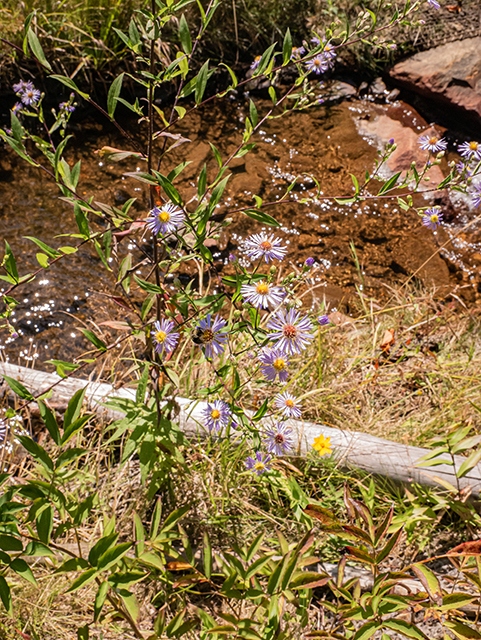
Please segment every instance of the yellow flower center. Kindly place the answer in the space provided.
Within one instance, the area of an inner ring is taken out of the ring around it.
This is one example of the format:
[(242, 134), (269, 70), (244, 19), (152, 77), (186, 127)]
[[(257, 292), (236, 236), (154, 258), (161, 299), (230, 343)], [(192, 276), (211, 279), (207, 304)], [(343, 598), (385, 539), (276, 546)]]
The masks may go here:
[(159, 215), (160, 220), (165, 223), (169, 221), (171, 217), (170, 213), (164, 209), (164, 210), (161, 211)]
[(294, 402), (290, 399), (289, 399), (285, 401), (285, 405), (290, 408), (294, 406)]
[(283, 329), (283, 334), (286, 338), (290, 339), (294, 338), (297, 334), (297, 330), (295, 326), (290, 324), (287, 324)]
[(205, 329), (202, 335), (202, 339), (203, 343), (207, 343), (212, 341), (214, 337), (214, 333), (209, 329)]
[(272, 244), (271, 242), (266, 240), (267, 241), (263, 241), (260, 245), (261, 249), (268, 251), (272, 249)]
[(273, 367), (278, 371), (282, 371), (285, 368), (286, 364), (284, 359), (280, 358), (276, 358), (273, 363)]
[(436, 137), (432, 137), (429, 139), (429, 143), (433, 145), (437, 144), (438, 140)]
[(259, 55), (255, 57), (255, 62), (256, 62), (260, 61), (261, 57), (260, 55)]
[(220, 416), (221, 415), (219, 410), (215, 409), (214, 408), (211, 412), (211, 415), (212, 419), (217, 420)]
[(254, 465), (254, 469), (257, 471), (262, 471), (265, 467), (264, 463), (262, 462), (256, 462)]
[(158, 343), (163, 343), (165, 340), (167, 336), (167, 334), (163, 331), (160, 330), (155, 333), (155, 338)]
[(433, 214), (430, 216), (430, 220), (434, 223), (437, 223), (439, 220), (439, 216), (437, 214)]
[(470, 150), (476, 151), (477, 150), (479, 145), (478, 144), (476, 141), (472, 141), (469, 146)]
[(256, 290), (258, 294), (265, 295), (269, 292), (269, 288), (268, 284), (264, 283), (261, 283), (257, 285)]

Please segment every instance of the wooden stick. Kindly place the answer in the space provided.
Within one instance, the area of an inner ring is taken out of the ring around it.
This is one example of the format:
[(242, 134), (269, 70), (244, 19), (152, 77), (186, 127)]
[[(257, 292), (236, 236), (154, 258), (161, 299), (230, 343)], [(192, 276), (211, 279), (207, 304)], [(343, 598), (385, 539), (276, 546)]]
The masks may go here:
[[(336, 429), (306, 421), (289, 420), (288, 424), (292, 429), (296, 446), (296, 455), (306, 456), (309, 451), (313, 451), (312, 444), (320, 434), (330, 438), (334, 456), (342, 466), (361, 468), (369, 473), (383, 476), (408, 485), (413, 483), (438, 487), (447, 482), (453, 486), (458, 487), (473, 497), (479, 497), (481, 493), (481, 464), (476, 465), (464, 478), (456, 479), (455, 471), (467, 459), (460, 456), (454, 456), (454, 467), (447, 464), (436, 465), (430, 469), (416, 467), (416, 461), (428, 453), (427, 449), (401, 444), (358, 432)], [(86, 396), (88, 408), (108, 420), (115, 420), (121, 418), (122, 414), (100, 405), (111, 397), (135, 399), (135, 390), (126, 388), (114, 389), (111, 385), (74, 378), (63, 379), (53, 390), (50, 402), (67, 404), (72, 395), (79, 389), (87, 387)], [(181, 429), (187, 436), (206, 438), (203, 413), (207, 402), (177, 397), (176, 402), (179, 409), (177, 419)], [(60, 380), (59, 376), (7, 363), (0, 363), (0, 375), (4, 374), (21, 382), (34, 394), (38, 394)], [(267, 427), (269, 418), (260, 423)]]

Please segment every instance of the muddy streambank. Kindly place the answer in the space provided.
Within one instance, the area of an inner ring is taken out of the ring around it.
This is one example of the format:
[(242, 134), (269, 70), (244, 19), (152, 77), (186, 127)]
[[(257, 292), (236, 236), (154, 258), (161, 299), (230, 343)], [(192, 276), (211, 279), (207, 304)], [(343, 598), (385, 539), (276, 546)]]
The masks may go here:
[[(253, 195), (259, 195), (268, 203), (279, 199), (295, 176), (299, 176), (290, 202), (271, 206), (267, 211), (282, 224), (276, 232), (290, 249), (287, 257), (279, 267), (279, 277), (299, 268), (307, 257), (314, 257), (313, 291), (305, 301), (315, 309), (323, 305), (349, 314), (355, 311), (354, 297), (360, 292), (383, 301), (391, 295), (390, 287), (398, 287), (415, 274), (412, 281), (432, 290), (439, 299), (454, 299), (471, 306), (481, 304), (481, 226), (473, 225), (466, 233), (459, 230), (477, 215), (462, 198), (428, 191), (418, 197), (418, 203), (440, 204), (446, 223), (435, 233), (424, 228), (415, 212), (401, 210), (395, 199), (371, 200), (348, 206), (337, 205), (333, 198), (352, 194), (351, 173), (361, 181), (367, 169), (372, 173), (378, 150), (392, 137), (400, 145), (385, 173), (406, 169), (413, 158), (421, 164), (427, 157), (419, 149), (416, 138), (430, 126), (413, 108), (401, 101), (382, 103), (354, 98), (332, 102), (266, 122), (255, 138), (256, 146), (251, 153), (233, 162), (223, 205), (217, 211), (234, 220), (210, 246), (218, 273), (230, 273), (229, 252), (245, 260), (241, 250), (242, 239), (264, 227), (241, 213), (230, 213), (242, 206), (254, 206)], [(104, 321), (129, 319), (129, 312), (113, 299), (121, 293), (113, 272), (107, 272), (95, 251), (86, 246), (16, 291), (18, 306), (12, 323), (19, 335), (13, 339), (4, 331), (0, 336), (1, 357), (22, 364), (37, 359), (36, 366), (47, 369), (45, 359), (69, 360), (90, 348), (80, 328), (96, 329)], [(77, 231), (72, 209), (60, 199), (57, 187), (7, 149), (0, 159), (0, 226), (17, 258), (21, 274), (37, 269), (36, 246), (25, 236), (34, 236), (56, 247), (72, 241), (52, 237)], [(169, 154), (163, 167), (164, 173), (185, 159), (190, 162), (175, 183), (189, 209), (194, 210), (198, 176), (205, 163), (211, 179), (215, 174), (217, 164), (207, 140), (214, 142), (224, 159), (240, 144), (247, 105), (243, 102), (227, 99), (193, 113), (187, 125), (181, 122), (177, 131), (190, 140)], [(103, 160), (95, 151), (103, 146), (128, 148), (115, 131), (92, 120), (73, 130), (74, 140), (67, 157), (70, 164), (83, 160), (79, 191), (84, 197), (93, 195), (96, 202), (119, 205), (131, 197), (137, 198), (133, 210), (140, 220), (148, 213), (148, 187), (122, 174), (144, 168), (141, 162), (130, 159), (115, 164)], [(121, 240), (111, 258), (114, 263), (131, 253), (136, 275), (146, 278), (150, 268), (143, 262), (152, 249), (141, 237)], [(314, 178), (321, 186), (321, 198), (308, 204), (299, 201), (315, 192)], [(199, 279), (196, 266), (185, 267), (180, 280)], [(433, 169), (433, 182), (447, 172), (447, 163)], [(459, 140), (447, 131), (453, 150)], [(257, 103), (260, 114), (268, 109), (268, 103)], [(339, 85), (333, 88), (341, 95), (347, 88)], [(102, 324), (107, 339), (110, 328)], [(358, 258), (359, 269), (353, 257), (353, 248)], [(457, 156), (448, 152), (447, 161)], [(102, 229), (100, 220), (93, 228)]]

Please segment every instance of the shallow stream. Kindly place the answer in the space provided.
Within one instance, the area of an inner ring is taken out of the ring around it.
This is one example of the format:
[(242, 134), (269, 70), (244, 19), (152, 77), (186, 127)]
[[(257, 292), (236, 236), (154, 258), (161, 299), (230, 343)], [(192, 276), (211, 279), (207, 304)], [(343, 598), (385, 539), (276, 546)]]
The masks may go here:
[[(352, 194), (351, 173), (362, 182), (366, 169), (372, 173), (378, 150), (392, 137), (400, 145), (385, 174), (408, 167), (413, 158), (421, 164), (426, 160), (426, 152), (420, 152), (417, 137), (430, 126), (403, 101), (354, 99), (329, 103), (267, 121), (253, 141), (258, 142), (253, 152), (234, 162), (224, 205), (218, 210), (235, 220), (210, 247), (220, 272), (232, 269), (227, 260), (229, 252), (238, 253), (241, 239), (263, 227), (241, 213), (229, 214), (229, 210), (253, 204), (254, 193), (271, 203), (277, 201), (295, 176), (300, 176), (288, 202), (267, 209), (283, 226), (275, 232), (289, 245), (289, 253), (280, 270), (284, 274), (300, 266), (307, 257), (314, 257), (317, 267), (310, 304), (352, 312), (356, 288), (381, 300), (391, 294), (389, 286), (398, 286), (416, 272), (416, 279), (445, 298), (450, 292), (468, 306), (481, 303), (481, 226), (473, 225), (466, 234), (460, 230), (477, 215), (461, 198), (427, 191), (417, 202), (441, 205), (446, 223), (435, 233), (423, 227), (417, 214), (401, 210), (395, 199), (373, 200), (350, 206), (338, 206), (332, 197)], [(88, 349), (89, 344), (80, 332), (80, 328), (96, 329), (94, 323), (123, 319), (129, 314), (111, 298), (120, 292), (113, 274), (106, 271), (95, 251), (87, 247), (60, 261), (34, 281), (17, 289), (14, 294), (19, 303), (12, 322), (19, 336), (13, 339), (5, 330), (0, 335), (0, 357), (24, 365), (37, 359), (36, 367), (50, 369), (43, 361), (50, 359), (69, 360)], [(38, 268), (37, 248), (26, 236), (34, 236), (55, 247), (74, 243), (69, 239), (53, 237), (78, 231), (70, 205), (62, 202), (55, 184), (7, 149), (0, 158), (0, 233), (11, 245), (22, 275)], [(105, 162), (95, 151), (106, 145), (118, 148), (128, 148), (114, 129), (92, 121), (71, 127), (74, 138), (67, 157), (70, 164), (82, 159), (80, 193), (102, 203), (119, 205), (131, 197), (137, 198), (134, 208), (137, 218), (144, 218), (148, 210), (148, 191), (142, 184), (122, 174), (145, 167), (131, 158), (118, 163)], [(191, 140), (174, 150), (163, 167), (164, 173), (184, 159), (191, 162), (175, 183), (186, 203), (195, 197), (197, 177), (205, 162), (211, 178), (217, 165), (207, 140), (214, 142), (224, 159), (240, 144), (247, 103), (228, 99), (193, 113), (176, 131)], [(140, 248), (126, 237), (118, 244), (118, 259), (131, 252), (134, 265), (141, 262), (149, 245)], [(321, 198), (308, 205), (298, 201), (315, 192), (312, 176), (321, 184)], [(432, 180), (448, 172), (445, 160)], [(260, 101), (257, 108), (262, 116), (270, 103)], [(143, 278), (149, 273), (146, 265), (135, 270)], [(452, 150), (458, 140), (448, 131)], [(353, 246), (361, 268), (355, 265)]]

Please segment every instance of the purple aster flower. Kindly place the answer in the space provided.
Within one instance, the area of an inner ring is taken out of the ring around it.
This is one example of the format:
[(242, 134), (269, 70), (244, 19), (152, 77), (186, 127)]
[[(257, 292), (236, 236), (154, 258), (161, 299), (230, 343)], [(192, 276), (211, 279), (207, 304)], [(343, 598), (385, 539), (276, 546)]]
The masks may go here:
[(426, 209), (423, 214), (422, 223), (425, 226), (429, 229), (434, 231), (441, 224), (443, 215), (440, 211), (440, 207), (431, 207), (433, 208)]
[(26, 82), (22, 80), (18, 83), (13, 85), (13, 90), (14, 90), (16, 94), (18, 94), (26, 90), (30, 90), (34, 89), (34, 84), (30, 81)]
[(481, 184), (480, 184), (476, 186), (475, 185), (473, 193), (472, 191), (471, 194), (472, 198), (471, 202), (476, 209), (481, 203)]
[(474, 157), (475, 160), (481, 160), (481, 147), (479, 143), (475, 141), (470, 142), (465, 142), (458, 147), (458, 152), (464, 157), (470, 159)]
[(418, 140), (421, 149), (429, 151), (434, 154), (444, 150), (447, 148), (447, 143), (443, 138), (439, 139), (434, 135), (426, 135), (421, 136)]
[(428, 5), (433, 8), (438, 9), (440, 9), (440, 2), (439, 4), (438, 0), (427, 0)]
[(270, 382), (274, 382), (277, 375), (280, 382), (285, 382), (289, 375), (286, 368), (289, 363), (289, 356), (279, 349), (273, 349), (265, 348), (258, 358), (262, 364), (261, 369), (262, 372)]
[(293, 59), (298, 59), (304, 55), (306, 51), (304, 47), (300, 46), (301, 47), (292, 47), (291, 57), (291, 61)]
[(321, 43), (321, 41), (318, 35), (316, 33), (311, 39), (311, 44), (312, 42), (315, 46), (319, 46)]
[(392, 146), (393, 145), (395, 141), (394, 138), (391, 138), (388, 142), (388, 144)]
[(317, 320), (320, 325), (323, 326), (330, 324), (330, 321), (328, 315), (320, 315), (322, 316), (318, 316)]
[(184, 214), (179, 208), (172, 204), (168, 203), (159, 207), (155, 206), (149, 213), (148, 217), (146, 219), (146, 226), (156, 235), (162, 234), (163, 235), (171, 233), (177, 230), (182, 226), (184, 219)]
[(16, 114), (22, 109), (23, 109), (23, 104), (20, 102), (18, 102), (13, 106), (12, 111), (15, 115)]
[(207, 403), (207, 407), (203, 411), (206, 425), (210, 432), (215, 431), (220, 432), (222, 428), (228, 426), (232, 416), (230, 408), (224, 401), (216, 399), (211, 403)]
[(255, 57), (250, 67), (253, 70), (257, 69), (259, 65), (261, 58), (261, 56), (260, 55)]
[(237, 256), (235, 254), (231, 253), (229, 253), (228, 258), (229, 262), (233, 263), (237, 262)]
[(175, 348), (179, 339), (179, 333), (171, 331), (175, 327), (175, 323), (171, 320), (163, 319), (161, 322), (157, 321), (153, 323), (154, 330), (150, 332), (155, 346), (155, 352), (158, 354), (162, 354), (164, 350), (168, 353), (172, 352)]
[(313, 266), (314, 262), (314, 258), (310, 257), (308, 257), (305, 262), (304, 265), (309, 268)]
[(256, 284), (251, 285), (247, 284), (242, 285), (241, 290), (241, 294), (246, 302), (250, 303), (257, 308), (262, 308), (267, 309), (269, 306), (274, 307), (278, 307), (282, 302), (285, 296), (285, 291), (280, 287), (273, 286), (267, 282), (262, 280)]
[(41, 92), (33, 87), (33, 85), (30, 87), (25, 87), (23, 91), (20, 94), (20, 98), (23, 104), (30, 106), (35, 106), (39, 101), (41, 96)]
[(301, 405), (297, 402), (297, 398), (293, 395), (287, 391), (282, 393), (277, 394), (274, 398), (274, 404), (276, 408), (280, 410), (285, 417), (290, 418), (299, 418), (301, 415)]
[(325, 56), (321, 53), (315, 57), (305, 62), (307, 70), (310, 72), (314, 72), (318, 75), (325, 72), (329, 69), (329, 60), (325, 58)]
[(287, 451), (293, 448), (292, 429), (284, 422), (277, 422), (275, 426), (270, 429), (266, 429), (264, 434), (265, 438), (263, 443), (269, 453), (274, 454), (278, 456), (285, 455)]
[(287, 253), (287, 248), (280, 246), (281, 242), (282, 242), (280, 238), (275, 238), (274, 235), (269, 236), (264, 232), (258, 234), (254, 234), (246, 239), (244, 243), (244, 250), (250, 258), (258, 259), (264, 256), (266, 263), (273, 259), (282, 260)]
[(308, 317), (301, 317), (300, 313), (292, 309), (288, 311), (279, 310), (274, 317), (268, 321), (267, 326), (272, 332), (268, 335), (269, 339), (278, 341), (275, 347), (289, 354), (300, 354), (308, 345), (310, 340), (315, 337), (311, 334), (313, 327)]
[(268, 465), (271, 461), (272, 457), (262, 452), (257, 451), (254, 457), (249, 456), (245, 462), (245, 467), (258, 475), (258, 476), (265, 472), (267, 472), (271, 470)]
[(212, 323), (211, 314), (208, 314), (205, 319), (201, 320), (195, 329), (193, 339), (195, 343), (203, 347), (206, 358), (211, 358), (224, 352), (224, 345), (227, 341), (228, 333), (224, 332), (220, 330), (227, 325), (226, 321), (218, 315), (215, 318)]

